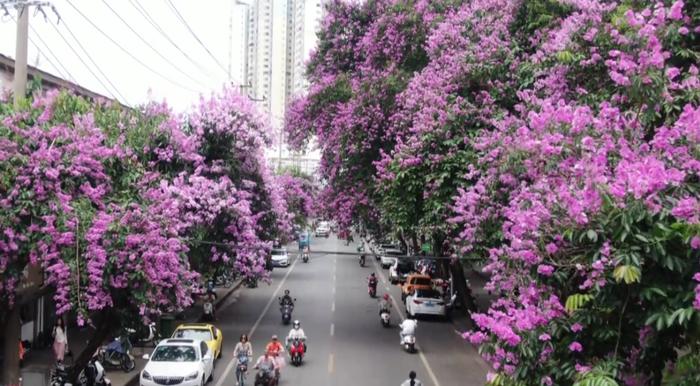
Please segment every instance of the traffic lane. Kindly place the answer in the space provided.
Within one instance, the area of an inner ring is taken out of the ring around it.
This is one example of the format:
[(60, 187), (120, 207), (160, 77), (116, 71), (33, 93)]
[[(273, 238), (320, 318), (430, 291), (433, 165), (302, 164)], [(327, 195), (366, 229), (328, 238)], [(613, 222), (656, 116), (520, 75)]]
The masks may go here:
[[(367, 291), (367, 276), (376, 269), (368, 258), (365, 268), (359, 266), (357, 257), (338, 257), (339, 275), (343, 280), (338, 283), (338, 297), (342, 299), (342, 304), (337, 308), (336, 323), (336, 337), (338, 341), (336, 386), (355, 385), (360, 381), (365, 385), (397, 385), (407, 378), (409, 371), (415, 370), (419, 375), (425, 371), (418, 355), (410, 354), (402, 350), (399, 342), (398, 315), (392, 312), (390, 329), (383, 327), (379, 321), (378, 308), (378, 298), (370, 298)], [(378, 297), (385, 293), (384, 288), (380, 285), (378, 289)]]
[[(443, 318), (426, 316), (418, 318), (418, 326), (416, 334), (416, 340), (440, 385), (483, 385), (489, 369), (474, 347), (464, 340), (451, 321)], [(404, 305), (401, 301), (401, 291), (399, 286), (388, 283), (388, 270), (384, 270), (376, 264), (375, 269), (381, 273), (380, 277), (382, 285), (389, 288), (389, 292), (397, 303), (404, 318), (406, 314)], [(391, 315), (399, 320), (399, 313), (394, 310)], [(455, 313), (453, 318), (466, 318)], [(427, 378), (423, 375), (421, 379), (425, 384)]]
[[(309, 263), (298, 262), (291, 267), (285, 268), (275, 268), (272, 272), (272, 285), (267, 285), (262, 283), (255, 289), (243, 289), (232, 302), (219, 311), (217, 326), (222, 329), (225, 339), (223, 355), (215, 371), (215, 385), (219, 386), (234, 381), (233, 350), (241, 333), (249, 334), (255, 326), (253, 333), (250, 337), (254, 351), (254, 361), (263, 351), (273, 333), (283, 339), (291, 327), (282, 325), (277, 298), (282, 295), (285, 288), (290, 289), (292, 296), (298, 298), (292, 318), (302, 319), (302, 325), (309, 339), (309, 355), (305, 359), (305, 363), (298, 369), (288, 365), (282, 371), (281, 384), (328, 384), (327, 357), (329, 352), (327, 335), (330, 324), (329, 310), (331, 306), (330, 278), (328, 274), (332, 268), (330, 260), (313, 254)], [(312, 245), (320, 249), (328, 248), (327, 242), (318, 243), (314, 240)], [(248, 375), (249, 381), (253, 380), (255, 373), (251, 367)], [(296, 252), (291, 245), (287, 247), (296, 260)], [(325, 286), (325, 291), (316, 290)]]

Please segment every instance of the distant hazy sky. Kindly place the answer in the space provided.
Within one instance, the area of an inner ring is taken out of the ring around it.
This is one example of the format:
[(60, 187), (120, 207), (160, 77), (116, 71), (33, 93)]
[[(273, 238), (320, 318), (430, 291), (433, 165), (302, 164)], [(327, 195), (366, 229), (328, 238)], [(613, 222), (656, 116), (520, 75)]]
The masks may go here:
[[(167, 0), (64, 0), (49, 0), (56, 8), (60, 16), (58, 24), (56, 15), (46, 7), (47, 19), (40, 14), (30, 13), (30, 37), (28, 61), (41, 69), (59, 76), (63, 70), (38, 37), (42, 38), (77, 83), (96, 92), (109, 96), (117, 93), (98, 82), (55, 30), (54, 25), (96, 74), (101, 77), (67, 29), (72, 31), (100, 68), (109, 78), (131, 106), (151, 99), (160, 100), (165, 99), (178, 110), (185, 110), (198, 101), (199, 93), (208, 94), (228, 81), (228, 69), (230, 61), (233, 84), (241, 84), (242, 28), (244, 7), (236, 4), (235, 0), (171, 0), (193, 30), (224, 68), (220, 68), (195, 39), (171, 9)], [(11, 57), (15, 57), (16, 24), (11, 16), (1, 16), (0, 21), (0, 52)], [(142, 61), (156, 70), (158, 74), (149, 71), (118, 48), (82, 17), (71, 5), (75, 6), (106, 33)], [(137, 1), (164, 31), (197, 65), (190, 61), (147, 21), (134, 5)], [(136, 31), (165, 57), (167, 61), (144, 43), (107, 7), (105, 1)], [(232, 54), (229, 62), (229, 17), (233, 18)], [(167, 62), (176, 65), (186, 76)], [(111, 89), (110, 84), (103, 80), (104, 84)]]

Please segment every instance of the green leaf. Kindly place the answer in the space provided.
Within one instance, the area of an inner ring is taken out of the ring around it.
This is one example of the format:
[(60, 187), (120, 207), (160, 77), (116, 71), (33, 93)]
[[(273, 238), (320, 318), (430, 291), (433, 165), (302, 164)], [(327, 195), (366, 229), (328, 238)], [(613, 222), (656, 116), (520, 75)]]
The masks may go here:
[(618, 283), (624, 280), (625, 284), (630, 284), (638, 282), (641, 280), (641, 271), (638, 267), (630, 265), (621, 265), (616, 267), (613, 273), (613, 277), (615, 278)]
[(579, 309), (593, 299), (593, 296), (589, 294), (582, 294), (578, 293), (569, 296), (566, 301), (565, 305), (565, 309), (570, 313), (572, 313)]
[(590, 241), (595, 242), (597, 241), (597, 233), (593, 230), (588, 230), (586, 233), (586, 234)]

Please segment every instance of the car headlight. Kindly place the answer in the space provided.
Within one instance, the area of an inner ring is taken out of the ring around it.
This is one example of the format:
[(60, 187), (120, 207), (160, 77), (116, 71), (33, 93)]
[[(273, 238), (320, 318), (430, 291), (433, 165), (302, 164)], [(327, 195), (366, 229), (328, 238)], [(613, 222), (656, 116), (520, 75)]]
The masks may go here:
[(197, 379), (199, 374), (198, 375), (198, 371), (196, 371), (186, 376), (185, 379), (186, 381), (193, 380)]
[(147, 380), (152, 380), (152, 378), (150, 374), (145, 370), (143, 370), (142, 373), (142, 377)]

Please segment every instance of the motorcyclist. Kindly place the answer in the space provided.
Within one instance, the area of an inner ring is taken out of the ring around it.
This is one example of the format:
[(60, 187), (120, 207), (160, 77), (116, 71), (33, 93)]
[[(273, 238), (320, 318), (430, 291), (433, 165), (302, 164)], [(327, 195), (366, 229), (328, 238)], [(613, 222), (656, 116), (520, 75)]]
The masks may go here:
[(389, 301), (389, 294), (384, 294), (382, 298), (379, 301), (379, 313), (380, 315), (385, 311), (390, 314), (391, 303)]
[(283, 296), (280, 300), (280, 306), (282, 307), (286, 305), (294, 306), (294, 303), (292, 298), (290, 295), (290, 291), (287, 289), (286, 289)]
[(214, 308), (213, 304), (214, 300), (214, 295), (210, 294), (209, 294), (205, 296), (205, 297), (203, 305), (203, 319), (207, 321), (211, 321), (215, 320)]
[(400, 344), (403, 344), (404, 338), (405, 336), (409, 336), (414, 335), (417, 327), (417, 321), (410, 317), (406, 319), (398, 326), (401, 328), (400, 337)]
[(279, 377), (279, 369), (282, 367), (284, 359), (282, 355), (285, 350), (283, 345), (279, 341), (277, 335), (273, 335), (270, 342), (266, 345), (266, 352), (274, 358), (276, 365), (276, 373)]
[(415, 371), (410, 371), (409, 375), (409, 379), (408, 379), (401, 384), (401, 386), (422, 386), (422, 382), (420, 380), (416, 379), (416, 375)]
[(273, 355), (270, 351), (266, 351), (263, 355), (258, 358), (254, 367), (256, 369), (261, 369), (267, 376), (271, 377), (275, 377), (279, 375), (279, 370), (278, 365)]
[(371, 287), (375, 290), (376, 290), (377, 284), (378, 282), (375, 274), (373, 271), (368, 278), (368, 283), (369, 287)]
[(290, 342), (295, 339), (299, 339), (303, 344), (304, 352), (306, 352), (306, 336), (303, 329), (301, 327), (299, 319), (293, 322), (293, 327), (290, 331), (286, 339), (285, 345), (289, 348)]

